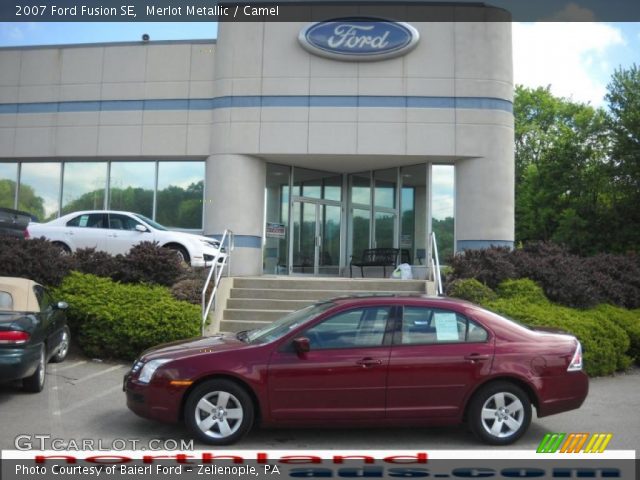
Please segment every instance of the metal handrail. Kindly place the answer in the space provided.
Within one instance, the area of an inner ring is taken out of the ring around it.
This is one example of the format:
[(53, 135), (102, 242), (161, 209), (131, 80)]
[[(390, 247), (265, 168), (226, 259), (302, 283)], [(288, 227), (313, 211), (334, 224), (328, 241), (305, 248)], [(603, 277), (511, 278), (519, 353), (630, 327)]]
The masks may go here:
[[(231, 262), (230, 257), (235, 245), (235, 237), (233, 231), (226, 229), (219, 244), (218, 252), (215, 257), (212, 264), (204, 286), (202, 292), (202, 299), (201, 303), (202, 309), (202, 314), (201, 333), (204, 337), (205, 324), (215, 298), (221, 277), (225, 267), (228, 263), (227, 277), (230, 275)], [(214, 279), (214, 286), (208, 301), (206, 299), (206, 292), (213, 277)], [(223, 254), (223, 250), (225, 243), (226, 239), (229, 246), (224, 253), (224, 257), (222, 257), (222, 262), (218, 262)]]
[(441, 273), (438, 253), (436, 237), (435, 232), (431, 232), (430, 236), (431, 250), (431, 265), (437, 292), (438, 295), (443, 295), (443, 289)]

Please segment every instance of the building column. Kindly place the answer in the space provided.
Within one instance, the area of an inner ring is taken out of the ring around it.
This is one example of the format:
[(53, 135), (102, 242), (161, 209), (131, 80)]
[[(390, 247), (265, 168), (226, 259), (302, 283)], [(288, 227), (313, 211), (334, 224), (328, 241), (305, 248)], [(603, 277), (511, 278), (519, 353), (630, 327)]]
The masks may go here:
[(507, 131), (502, 138), (494, 135), (491, 156), (458, 160), (455, 164), (455, 211), (456, 251), (460, 252), (469, 249), (481, 249), (495, 246), (514, 247), (514, 168), (512, 131)]
[(209, 157), (206, 161), (206, 177), (204, 235), (220, 238), (226, 228), (232, 230), (235, 235), (235, 247), (231, 259), (231, 275), (237, 276), (262, 275), (262, 239), (264, 224), (264, 204), (266, 173), (266, 163), (261, 159), (247, 155), (225, 154), (217, 154)]

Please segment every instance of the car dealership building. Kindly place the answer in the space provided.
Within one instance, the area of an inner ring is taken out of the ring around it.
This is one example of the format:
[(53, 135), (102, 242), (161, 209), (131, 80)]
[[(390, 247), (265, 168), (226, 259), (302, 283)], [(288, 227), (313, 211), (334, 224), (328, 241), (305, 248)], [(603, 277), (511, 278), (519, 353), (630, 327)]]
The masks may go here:
[[(231, 272), (237, 275), (280, 274), (348, 275), (349, 259), (370, 247), (393, 247), (408, 250), (410, 263), (424, 266), (438, 198), (433, 181), (435, 170), (446, 169), (455, 180), (451, 195), (455, 234), (452, 247), (459, 250), (514, 244), (514, 137), (511, 26), (509, 22), (458, 22), (452, 5), (452, 21), (404, 22), (342, 18), (316, 24), (309, 22), (269, 22), (219, 23), (217, 41), (176, 41), (10, 48), (0, 48), (0, 205), (29, 211), (43, 220), (76, 210), (102, 208), (136, 211), (168, 226), (219, 237), (228, 228), (236, 234)], [(474, 9), (489, 16), (495, 9), (474, 4)]]

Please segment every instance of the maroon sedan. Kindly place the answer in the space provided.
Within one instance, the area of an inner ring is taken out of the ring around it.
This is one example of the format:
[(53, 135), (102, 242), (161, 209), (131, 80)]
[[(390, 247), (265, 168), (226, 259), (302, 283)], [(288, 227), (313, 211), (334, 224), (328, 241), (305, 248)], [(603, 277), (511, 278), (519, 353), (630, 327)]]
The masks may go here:
[(198, 439), (214, 445), (230, 444), (240, 439), (256, 423), (266, 426), (448, 425), (467, 422), (477, 437), (489, 444), (509, 444), (522, 436), (530, 424), (533, 404), (539, 418), (580, 407), (588, 393), (588, 378), (583, 371), (581, 345), (574, 336), (532, 330), (471, 304), (460, 300), (412, 296), (371, 296), (332, 299), (297, 311), (261, 329), (235, 334), (224, 334), (159, 346), (144, 353), (124, 379), (128, 407), (138, 415), (166, 422), (184, 421)]

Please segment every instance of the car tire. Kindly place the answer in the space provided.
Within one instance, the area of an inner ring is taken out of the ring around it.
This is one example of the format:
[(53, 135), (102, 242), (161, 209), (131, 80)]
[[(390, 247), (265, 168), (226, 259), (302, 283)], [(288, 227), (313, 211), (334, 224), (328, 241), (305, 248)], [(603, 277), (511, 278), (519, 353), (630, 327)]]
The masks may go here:
[(190, 394), (185, 405), (184, 416), (186, 425), (196, 438), (203, 442), (214, 445), (228, 445), (236, 442), (246, 434), (253, 425), (254, 415), (254, 404), (246, 390), (231, 380), (220, 379), (207, 381), (197, 386)]
[(190, 258), (189, 254), (185, 248), (181, 246), (177, 245), (168, 245), (170, 246), (166, 247), (174, 251), (178, 256), (181, 262), (187, 265), (191, 264), (190, 263)]
[(43, 343), (41, 347), (39, 363), (34, 374), (22, 380), (23, 389), (27, 392), (34, 393), (38, 393), (42, 391), (44, 387), (45, 382), (46, 368), (47, 361), (46, 360), (46, 349)]
[(526, 431), (530, 425), (532, 414), (531, 403), (527, 394), (519, 387), (513, 383), (500, 381), (490, 384), (480, 389), (474, 396), (470, 403), (468, 412), (469, 426), (476, 437), (487, 444), (496, 445), (508, 445), (518, 440)]
[(71, 248), (69, 246), (62, 242), (53, 242), (53, 245), (60, 248), (63, 255), (69, 255), (73, 252), (71, 252)]
[(70, 346), (71, 336), (69, 327), (66, 324), (63, 329), (62, 339), (59, 345), (57, 353), (51, 358), (51, 362), (56, 363), (60, 363), (64, 361), (68, 354)]

